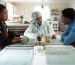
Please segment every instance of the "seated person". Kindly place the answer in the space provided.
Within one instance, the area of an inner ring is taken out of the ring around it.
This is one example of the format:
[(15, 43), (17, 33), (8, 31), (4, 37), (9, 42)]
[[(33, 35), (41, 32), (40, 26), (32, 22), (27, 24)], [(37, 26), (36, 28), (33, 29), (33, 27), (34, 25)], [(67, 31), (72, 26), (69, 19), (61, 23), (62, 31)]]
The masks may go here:
[(68, 26), (67, 30), (65, 30), (63, 34), (61, 36), (61, 40), (64, 41), (65, 46), (66, 45), (74, 45), (75, 39), (75, 10), (72, 8), (67, 8), (63, 10), (62, 13), (62, 20), (65, 25), (67, 24)]
[(46, 21), (42, 21), (42, 16), (40, 12), (36, 11), (32, 13), (32, 23), (31, 24), (24, 33), (25, 36), (30, 36), (28, 37), (33, 36), (35, 36), (39, 30), (41, 34), (41, 36), (51, 35), (49, 36), (52, 37), (54, 40), (56, 38), (55, 33), (52, 28), (51, 28), (49, 23)]
[(7, 26), (4, 21), (6, 21), (8, 18), (8, 12), (5, 6), (1, 4), (0, 5), (0, 49), (2, 49), (6, 46), (12, 44), (14, 44), (20, 42), (20, 38), (18, 34), (18, 37), (16, 37), (17, 35), (16, 34), (12, 32), (7, 29)]

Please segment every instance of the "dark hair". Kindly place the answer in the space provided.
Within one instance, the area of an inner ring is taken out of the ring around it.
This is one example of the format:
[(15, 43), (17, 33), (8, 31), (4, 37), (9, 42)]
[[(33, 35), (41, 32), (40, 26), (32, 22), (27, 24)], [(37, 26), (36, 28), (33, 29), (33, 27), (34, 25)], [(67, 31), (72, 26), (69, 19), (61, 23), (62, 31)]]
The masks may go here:
[(7, 8), (3, 5), (1, 3), (0, 6), (0, 14), (2, 10)]
[(74, 20), (75, 18), (75, 10), (72, 8), (67, 8), (63, 10), (62, 13), (65, 18), (70, 18), (68, 19)]

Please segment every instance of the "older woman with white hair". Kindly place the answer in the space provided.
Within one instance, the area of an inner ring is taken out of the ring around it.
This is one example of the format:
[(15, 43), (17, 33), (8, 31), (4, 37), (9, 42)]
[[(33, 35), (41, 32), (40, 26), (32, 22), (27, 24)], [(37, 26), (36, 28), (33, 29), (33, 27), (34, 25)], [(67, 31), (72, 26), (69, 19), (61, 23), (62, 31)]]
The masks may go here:
[(52, 28), (51, 28), (49, 23), (46, 21), (42, 21), (42, 14), (40, 12), (36, 11), (34, 13), (33, 11), (31, 18), (32, 16), (32, 23), (31, 24), (24, 33), (24, 36), (28, 36), (28, 37), (32, 36), (36, 36), (37, 32), (40, 31), (42, 37), (43, 36), (50, 35), (50, 38), (51, 36), (54, 40), (56, 38), (55, 33)]

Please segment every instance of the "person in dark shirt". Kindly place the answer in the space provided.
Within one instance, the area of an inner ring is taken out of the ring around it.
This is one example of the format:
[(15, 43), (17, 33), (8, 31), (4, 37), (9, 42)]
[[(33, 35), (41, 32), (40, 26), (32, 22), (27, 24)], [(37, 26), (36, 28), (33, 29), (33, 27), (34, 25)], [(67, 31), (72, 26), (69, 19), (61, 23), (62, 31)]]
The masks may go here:
[(8, 12), (5, 6), (1, 4), (0, 5), (0, 49), (2, 49), (8, 45), (13, 44), (20, 42), (20, 37), (16, 37), (16, 34), (8, 30), (6, 23), (3, 21), (6, 21), (8, 18)]

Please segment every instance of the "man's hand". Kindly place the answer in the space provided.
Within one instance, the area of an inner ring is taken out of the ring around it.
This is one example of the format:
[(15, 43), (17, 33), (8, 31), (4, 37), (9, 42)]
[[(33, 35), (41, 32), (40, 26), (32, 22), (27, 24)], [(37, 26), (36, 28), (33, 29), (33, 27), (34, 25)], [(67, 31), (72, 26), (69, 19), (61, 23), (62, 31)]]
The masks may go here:
[(55, 39), (56, 39), (56, 35), (54, 35), (50, 38)]

